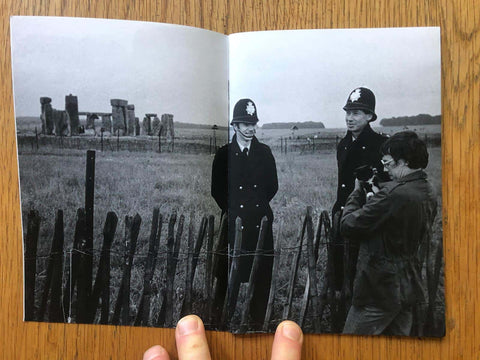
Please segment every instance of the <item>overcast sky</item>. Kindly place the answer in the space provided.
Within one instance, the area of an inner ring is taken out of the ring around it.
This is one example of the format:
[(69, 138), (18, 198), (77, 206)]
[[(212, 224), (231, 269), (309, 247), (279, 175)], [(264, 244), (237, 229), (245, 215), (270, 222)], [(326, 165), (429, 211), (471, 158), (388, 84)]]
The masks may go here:
[[(110, 98), (124, 99), (135, 105), (136, 116), (143, 120), (144, 113), (173, 113), (175, 121), (226, 125), (228, 100), (227, 95), (228, 69), (230, 65), (230, 109), (239, 98), (247, 97), (253, 99), (257, 106), (260, 123), (294, 121), (321, 121), (328, 127), (344, 127), (344, 112), (342, 108), (351, 90), (358, 86), (366, 86), (373, 90), (377, 98), (377, 114), (379, 118), (427, 113), (437, 115), (441, 112), (440, 79), (440, 33), (438, 28), (416, 28), (337, 30), (302, 30), (261, 32), (234, 34), (230, 36), (230, 45), (225, 35), (195, 28), (143, 22), (70, 18), (14, 17), (12, 21), (12, 45), (16, 116), (40, 116), (40, 96), (51, 96), (53, 108), (64, 109), (64, 96), (70, 93), (78, 96), (80, 111), (111, 112)], [(230, 62), (228, 63), (228, 46), (230, 46)]]
[(146, 113), (172, 113), (175, 121), (198, 123), (219, 123), (226, 120), (228, 109), (228, 38), (215, 32), (187, 27), (153, 23), (128, 21), (50, 17), (13, 17), (12, 22), (12, 36), (15, 106), (17, 116), (40, 116), (40, 96), (51, 96), (53, 108), (65, 109), (65, 95), (71, 93), (78, 96), (79, 111), (111, 112), (110, 98), (124, 99), (135, 105), (136, 116), (142, 120)]
[(230, 36), (230, 100), (232, 105), (240, 98), (249, 97), (256, 103), (261, 123), (292, 121), (321, 121), (328, 127), (344, 127), (344, 106), (350, 91), (359, 86), (369, 87), (374, 93), (377, 101), (376, 112), (379, 118), (427, 113), (433, 115), (439, 115), (441, 111), (441, 93), (440, 33), (439, 28), (389, 28), (384, 29), (318, 30), (304, 30), (276, 31), (234, 34)]

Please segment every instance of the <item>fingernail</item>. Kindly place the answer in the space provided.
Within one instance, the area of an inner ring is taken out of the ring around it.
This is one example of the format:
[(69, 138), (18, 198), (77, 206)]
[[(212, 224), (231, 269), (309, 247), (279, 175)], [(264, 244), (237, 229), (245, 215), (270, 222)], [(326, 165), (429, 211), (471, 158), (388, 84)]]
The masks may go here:
[(282, 334), (287, 338), (296, 342), (300, 342), (302, 335), (302, 333), (298, 326), (290, 323), (285, 323), (282, 329)]
[(199, 329), (199, 323), (197, 317), (193, 316), (188, 316), (183, 318), (178, 322), (177, 327), (178, 331), (181, 336), (187, 335), (196, 331)]

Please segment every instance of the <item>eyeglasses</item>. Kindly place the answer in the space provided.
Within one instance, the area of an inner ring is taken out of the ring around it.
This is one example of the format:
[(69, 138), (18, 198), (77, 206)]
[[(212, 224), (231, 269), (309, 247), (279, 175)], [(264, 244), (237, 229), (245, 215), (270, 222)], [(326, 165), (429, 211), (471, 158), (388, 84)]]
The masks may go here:
[(389, 164), (395, 160), (393, 158), (389, 160), (384, 160), (382, 159), (380, 160), (382, 164), (384, 167), (388, 165)]

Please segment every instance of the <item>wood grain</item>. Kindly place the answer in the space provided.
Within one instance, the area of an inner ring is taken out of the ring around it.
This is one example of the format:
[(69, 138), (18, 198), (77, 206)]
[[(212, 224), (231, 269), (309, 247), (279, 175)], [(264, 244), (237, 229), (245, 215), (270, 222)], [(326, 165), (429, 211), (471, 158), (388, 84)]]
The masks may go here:
[[(9, 15), (45, 15), (116, 18), (175, 23), (205, 28), (224, 33), (271, 29), (424, 26), (441, 26), (442, 45), (443, 183), (443, 201), (447, 318), (447, 336), (441, 340), (432, 340), (321, 335), (307, 335), (303, 352), (305, 359), (444, 359), (480, 359), (480, 310), (476, 310), (480, 296), (480, 252), (479, 248), (480, 230), (480, 89), (479, 85), (480, 67), (480, 8), (475, 0), (414, 0), (400, 1), (334, 0), (312, 1), (288, 0), (273, 1), (233, 0), (174, 1), (40, 0), (0, 0), (1, 32), (0, 36), (1, 62), (0, 152), (1, 186), (0, 216), (0, 357), (6, 359), (140, 359), (144, 350), (152, 344), (161, 343), (175, 356), (173, 330), (123, 327), (26, 323), (22, 322), (22, 262), (21, 227), (11, 74)], [(208, 336), (214, 359), (266, 359), (270, 353), (271, 335), (241, 336), (210, 332)]]

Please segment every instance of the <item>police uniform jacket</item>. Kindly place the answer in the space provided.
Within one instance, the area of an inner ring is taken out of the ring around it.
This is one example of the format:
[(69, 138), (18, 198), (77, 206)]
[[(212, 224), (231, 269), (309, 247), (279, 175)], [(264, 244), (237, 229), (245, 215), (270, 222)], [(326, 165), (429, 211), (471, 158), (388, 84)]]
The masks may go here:
[[(235, 219), (239, 216), (242, 220), (242, 249), (244, 253), (253, 253), (256, 249), (261, 220), (265, 215), (269, 221), (269, 225), (263, 248), (267, 252), (273, 252), (273, 238), (272, 231), (273, 213), (269, 203), (278, 190), (278, 181), (275, 161), (270, 149), (267, 145), (259, 142), (255, 136), (252, 140), (248, 155), (243, 154), (238, 145), (235, 134), (231, 142), (218, 150), (214, 160), (212, 171), (212, 183), (211, 192), (213, 196), (223, 213), (228, 211), (228, 236), (231, 248), (233, 249), (235, 232)], [(241, 281), (248, 281), (253, 260), (253, 256), (242, 257), (240, 264)]]
[(333, 215), (344, 206), (349, 195), (354, 190), (355, 179), (354, 170), (360, 166), (369, 165), (383, 173), (383, 166), (381, 163), (382, 156), (380, 152), (381, 146), (387, 138), (384, 136), (373, 131), (368, 123), (356, 140), (354, 140), (349, 130), (346, 135), (339, 143), (337, 147), (338, 180), (337, 191), (337, 199), (332, 211)]
[(343, 211), (341, 222), (341, 231), (343, 236), (358, 239), (360, 246), (354, 283), (352, 304), (358, 306), (373, 305), (389, 311), (424, 301), (424, 291), (421, 280), (421, 260), (418, 254), (420, 246), (427, 244), (431, 240), (432, 226), (437, 210), (436, 196), (423, 169), (406, 176), (399, 180), (385, 183), (381, 190), (365, 203), (365, 192), (361, 189), (357, 189), (350, 195)]

